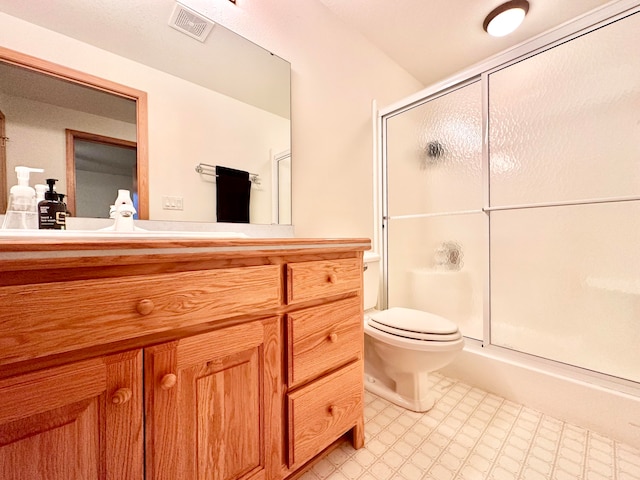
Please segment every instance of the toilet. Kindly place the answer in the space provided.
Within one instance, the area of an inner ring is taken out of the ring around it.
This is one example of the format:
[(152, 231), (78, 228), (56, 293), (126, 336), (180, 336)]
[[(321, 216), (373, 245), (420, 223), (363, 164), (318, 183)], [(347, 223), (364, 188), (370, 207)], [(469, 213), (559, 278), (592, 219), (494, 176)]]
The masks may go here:
[(370, 252), (364, 252), (364, 322), (365, 344), (365, 389), (401, 407), (418, 412), (430, 411), (435, 402), (434, 397), (430, 395), (428, 374), (449, 364), (463, 348), (464, 340), (456, 324), (441, 316), (421, 310), (399, 307), (395, 307), (381, 311), (375, 309), (377, 302), (380, 275), (379, 256)]

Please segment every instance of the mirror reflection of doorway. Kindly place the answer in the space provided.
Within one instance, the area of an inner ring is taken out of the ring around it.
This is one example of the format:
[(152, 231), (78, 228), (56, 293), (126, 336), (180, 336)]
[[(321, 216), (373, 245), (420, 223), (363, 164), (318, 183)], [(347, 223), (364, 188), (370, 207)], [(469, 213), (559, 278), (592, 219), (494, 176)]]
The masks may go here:
[(71, 130), (66, 130), (67, 140), (67, 179), (68, 191), (67, 206), (72, 215), (79, 217), (109, 218), (109, 208), (116, 198), (118, 189), (130, 190), (136, 209), (140, 208), (137, 201), (137, 146), (136, 142)]
[(292, 204), (291, 195), (291, 154), (290, 149), (273, 155), (272, 160), (272, 224), (282, 224), (291, 225), (292, 221), (291, 204)]

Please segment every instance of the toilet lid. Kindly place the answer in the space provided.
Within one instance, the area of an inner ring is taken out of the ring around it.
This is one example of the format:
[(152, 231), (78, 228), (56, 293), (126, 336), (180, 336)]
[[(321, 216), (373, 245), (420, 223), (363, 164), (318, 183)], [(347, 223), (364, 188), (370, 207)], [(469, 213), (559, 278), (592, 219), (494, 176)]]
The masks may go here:
[(461, 338), (461, 334), (457, 328), (456, 324), (447, 319), (431, 313), (413, 309), (398, 307), (394, 307), (371, 315), (368, 323), (372, 327), (390, 334), (413, 339), (429, 341), (453, 341)]

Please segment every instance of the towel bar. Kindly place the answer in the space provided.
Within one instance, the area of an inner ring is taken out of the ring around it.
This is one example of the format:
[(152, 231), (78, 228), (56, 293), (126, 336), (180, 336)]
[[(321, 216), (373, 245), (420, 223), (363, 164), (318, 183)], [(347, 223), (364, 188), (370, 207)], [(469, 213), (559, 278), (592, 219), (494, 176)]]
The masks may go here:
[[(217, 166), (203, 163), (199, 163), (195, 168), (195, 172), (205, 175), (213, 176), (217, 177), (218, 176), (215, 172), (215, 167)], [(260, 185), (260, 179), (258, 174), (253, 173), (249, 173), (249, 178), (251, 182), (257, 185)], [(208, 170), (213, 170), (213, 172), (206, 171)]]

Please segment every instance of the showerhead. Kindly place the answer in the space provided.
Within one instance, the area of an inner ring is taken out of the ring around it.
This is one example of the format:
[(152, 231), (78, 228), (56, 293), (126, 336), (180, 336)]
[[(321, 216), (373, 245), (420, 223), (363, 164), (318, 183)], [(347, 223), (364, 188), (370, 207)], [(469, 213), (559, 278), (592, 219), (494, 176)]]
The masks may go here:
[(420, 169), (424, 171), (427, 167), (436, 165), (438, 163), (438, 159), (443, 156), (445, 152), (444, 147), (439, 141), (431, 141), (427, 143), (426, 147), (420, 149), (420, 155), (419, 153), (420, 163)]
[(427, 144), (427, 153), (428, 157), (435, 159), (439, 158), (440, 157), (444, 154), (444, 148), (442, 144), (438, 141), (432, 141)]

